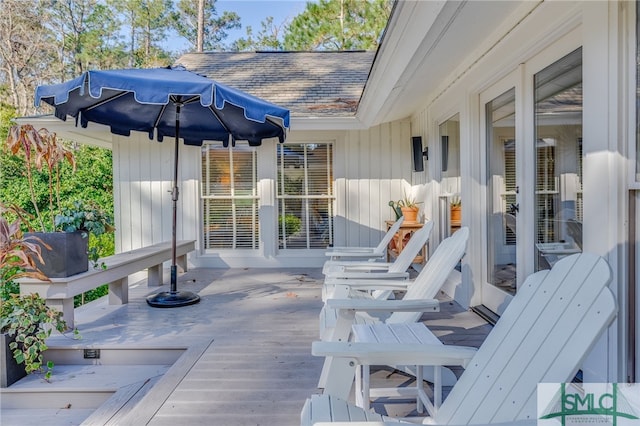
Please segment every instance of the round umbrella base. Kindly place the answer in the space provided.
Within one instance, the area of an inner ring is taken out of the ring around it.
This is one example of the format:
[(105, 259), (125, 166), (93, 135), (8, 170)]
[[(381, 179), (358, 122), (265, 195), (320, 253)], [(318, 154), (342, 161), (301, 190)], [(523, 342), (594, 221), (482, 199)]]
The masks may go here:
[(174, 292), (170, 291), (168, 292), (161, 292), (147, 297), (147, 304), (153, 307), (169, 308), (185, 306), (195, 304), (199, 302), (200, 298), (197, 294), (187, 291)]

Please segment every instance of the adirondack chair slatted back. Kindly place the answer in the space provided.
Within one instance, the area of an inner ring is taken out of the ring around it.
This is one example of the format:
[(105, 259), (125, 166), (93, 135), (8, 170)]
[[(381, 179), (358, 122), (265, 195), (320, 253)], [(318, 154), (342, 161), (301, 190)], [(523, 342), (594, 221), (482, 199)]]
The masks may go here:
[(377, 253), (385, 253), (386, 250), (391, 240), (398, 231), (400, 227), (404, 221), (404, 216), (401, 216), (389, 229), (376, 247), (374, 251)]
[[(411, 285), (403, 297), (403, 300), (430, 299), (435, 298), (439, 290), (441, 289), (447, 278), (464, 255), (469, 234), (469, 227), (462, 227), (451, 236), (441, 242), (422, 270)], [(385, 323), (400, 323), (415, 322), (419, 320), (422, 315), (422, 312), (395, 312), (388, 317)]]
[(581, 253), (564, 258), (554, 265), (553, 270), (537, 272), (527, 279), (452, 390), (437, 413), (435, 420), (439, 424), (455, 424), (505, 422), (526, 419), (536, 419), (536, 387), (538, 383), (563, 383), (571, 380), (600, 335), (614, 319), (617, 310), (614, 297), (607, 286), (611, 279), (611, 271), (604, 259), (592, 254)]
[(410, 267), (414, 259), (421, 249), (426, 243), (429, 238), (433, 225), (433, 221), (426, 221), (421, 229), (414, 232), (406, 245), (388, 270), (393, 273), (404, 272)]

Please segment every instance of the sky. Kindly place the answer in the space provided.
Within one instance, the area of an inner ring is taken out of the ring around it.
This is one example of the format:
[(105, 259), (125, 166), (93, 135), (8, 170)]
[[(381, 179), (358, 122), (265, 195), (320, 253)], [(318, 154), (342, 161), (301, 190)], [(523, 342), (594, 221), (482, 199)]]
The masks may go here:
[[(218, 0), (216, 3), (216, 9), (219, 15), (226, 11), (232, 11), (237, 13), (241, 19), (242, 28), (237, 30), (229, 30), (229, 37), (223, 42), (228, 45), (235, 40), (246, 36), (246, 26), (252, 26), (254, 37), (261, 29), (261, 22), (272, 15), (274, 25), (280, 25), (286, 20), (290, 20), (305, 9), (307, 0)], [(177, 49), (186, 48), (186, 44), (181, 40), (175, 40)]]

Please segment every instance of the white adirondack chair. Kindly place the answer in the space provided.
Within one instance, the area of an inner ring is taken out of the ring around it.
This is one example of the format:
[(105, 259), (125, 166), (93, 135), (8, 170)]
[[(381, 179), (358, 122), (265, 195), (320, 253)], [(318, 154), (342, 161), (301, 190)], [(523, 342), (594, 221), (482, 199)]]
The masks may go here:
[(400, 228), (404, 220), (402, 215), (389, 229), (376, 247), (329, 247), (324, 255), (330, 258), (328, 262), (339, 260), (354, 259), (369, 259), (374, 260), (386, 257), (386, 253), (387, 247), (393, 237)]
[[(555, 264), (551, 270), (538, 272), (527, 279), (477, 352), (470, 348), (442, 345), (387, 345), (353, 342), (314, 342), (312, 350), (313, 355), (340, 357), (354, 364), (383, 365), (396, 363), (418, 365), (464, 365), (466, 369), (434, 416), (425, 420), (425, 424), (459, 425), (478, 424), (536, 424), (536, 391), (538, 383), (565, 383), (572, 379), (599, 337), (615, 318), (617, 310), (614, 296), (607, 286), (611, 279), (611, 271), (605, 260), (593, 254), (581, 253), (564, 258)], [(333, 425), (374, 425), (397, 424), (347, 403), (345, 398), (338, 396), (344, 391), (329, 384), (323, 395), (316, 395), (307, 401), (301, 415), (301, 424), (318, 426), (326, 422)]]
[[(345, 342), (350, 339), (352, 324), (390, 323), (416, 323), (421, 317), (423, 312), (438, 312), (439, 304), (435, 297), (465, 253), (469, 232), (468, 227), (463, 227), (441, 242), (414, 281), (384, 280), (348, 280), (348, 285), (344, 284), (336, 287), (336, 299), (328, 299), (320, 313), (320, 339), (326, 342)], [(326, 388), (327, 382), (342, 382), (346, 388), (350, 388), (354, 378), (354, 370), (348, 361), (326, 357), (318, 387)], [(353, 297), (353, 290), (407, 290), (402, 300), (382, 300), (362, 297), (362, 292), (358, 293), (359, 297)], [(451, 386), (456, 380), (455, 375), (448, 369), (442, 369), (442, 384)], [(384, 320), (371, 315), (372, 312), (385, 313), (394, 312)], [(349, 389), (339, 395), (344, 398), (348, 395)]]
[[(352, 261), (334, 262), (329, 265), (327, 261), (322, 269), (325, 276), (322, 295), (324, 301), (333, 296), (333, 291), (336, 285), (348, 283), (344, 280), (363, 279), (409, 279), (409, 274), (408, 269), (427, 241), (433, 228), (433, 221), (426, 221), (424, 226), (414, 233), (394, 262), (382, 262)], [(378, 292), (375, 298), (388, 298), (390, 294), (390, 290), (386, 292)]]

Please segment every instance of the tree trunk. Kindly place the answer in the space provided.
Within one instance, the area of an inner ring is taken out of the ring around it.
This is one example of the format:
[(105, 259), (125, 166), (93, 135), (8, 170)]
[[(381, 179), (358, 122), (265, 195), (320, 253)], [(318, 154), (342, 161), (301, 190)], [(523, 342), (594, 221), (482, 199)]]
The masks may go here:
[(198, 0), (198, 12), (197, 35), (197, 39), (196, 52), (203, 52), (204, 38), (204, 16), (205, 0)]

